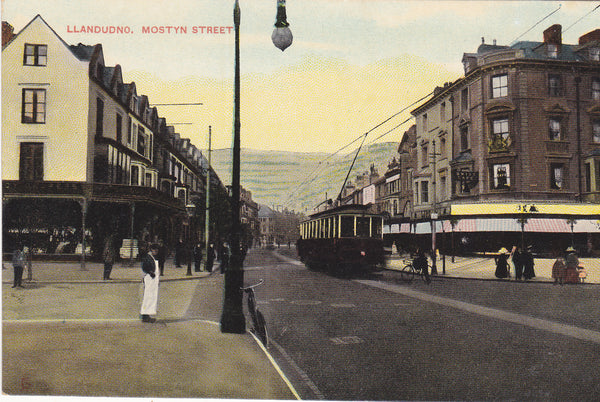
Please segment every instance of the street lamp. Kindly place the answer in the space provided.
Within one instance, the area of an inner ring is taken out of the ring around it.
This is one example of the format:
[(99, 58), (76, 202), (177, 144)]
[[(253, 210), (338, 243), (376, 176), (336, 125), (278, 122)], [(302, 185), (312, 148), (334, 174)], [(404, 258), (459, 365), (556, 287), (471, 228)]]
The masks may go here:
[(278, 48), (283, 51), (292, 44), (293, 36), (289, 28), (289, 24), (287, 21), (285, 0), (278, 0), (277, 5), (277, 14), (276, 19), (275, 28), (272, 34), (272, 41), (274, 45)]
[(187, 214), (188, 220), (188, 230), (187, 245), (186, 249), (188, 262), (186, 276), (192, 276), (191, 266), (192, 262), (192, 255), (193, 245), (192, 238), (195, 233), (195, 229), (193, 224), (195, 215), (196, 206), (193, 202), (185, 206)]
[[(243, 269), (240, 248), (241, 227), (240, 216), (240, 130), (241, 126), (240, 115), (240, 31), (241, 12), (239, 5), (239, 0), (235, 0), (233, 15), (235, 36), (234, 97), (234, 118), (233, 133), (231, 213), (232, 223), (230, 237), (231, 257), (229, 266), (225, 272), (224, 297), (223, 309), (220, 321), (221, 332), (228, 333), (245, 333), (245, 320), (242, 305)], [(291, 44), (291, 32), (287, 35), (282, 34), (289, 29), (285, 18), (285, 1), (278, 0), (278, 9), (276, 27), (273, 39), (275, 46), (283, 50)]]

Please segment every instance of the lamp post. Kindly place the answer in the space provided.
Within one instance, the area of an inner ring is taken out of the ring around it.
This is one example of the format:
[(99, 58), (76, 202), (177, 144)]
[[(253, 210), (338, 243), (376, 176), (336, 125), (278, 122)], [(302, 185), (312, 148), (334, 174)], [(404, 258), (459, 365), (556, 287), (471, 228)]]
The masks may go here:
[(187, 268), (186, 276), (192, 276), (191, 263), (192, 265), (193, 251), (192, 253), (194, 243), (192, 242), (192, 238), (195, 233), (194, 221), (196, 206), (194, 203), (186, 204), (186, 209), (188, 220), (188, 235), (186, 243), (186, 252), (188, 261)]
[[(221, 332), (230, 333), (245, 333), (245, 321), (242, 304), (243, 269), (240, 248), (241, 227), (240, 216), (240, 130), (241, 126), (240, 117), (240, 31), (241, 13), (238, 0), (235, 0), (233, 15), (235, 39), (234, 94), (234, 117), (233, 132), (231, 213), (232, 223), (230, 237), (231, 257), (229, 267), (225, 273), (224, 296), (223, 310), (220, 321)], [(273, 43), (282, 50), (291, 45), (292, 37), (285, 16), (285, 0), (278, 0), (277, 6), (278, 8), (276, 26), (272, 36)]]

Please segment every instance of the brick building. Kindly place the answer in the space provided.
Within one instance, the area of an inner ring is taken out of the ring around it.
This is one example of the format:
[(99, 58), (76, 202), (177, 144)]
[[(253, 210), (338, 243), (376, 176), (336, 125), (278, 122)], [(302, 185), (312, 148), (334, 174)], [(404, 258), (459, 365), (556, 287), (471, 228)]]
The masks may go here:
[(473, 250), (492, 250), (525, 242), (534, 244), (539, 250), (562, 249), (573, 241), (584, 253), (600, 250), (600, 115), (600, 29), (582, 36), (577, 44), (562, 44), (560, 25), (554, 25), (544, 31), (542, 42), (518, 42), (509, 46), (482, 43), (475, 53), (465, 53), (463, 59), (465, 77), (437, 88), (431, 99), (412, 111), (416, 121), (416, 156), (413, 175), (415, 233), (432, 235), (430, 215), (440, 214), (435, 227), (437, 232), (461, 231), (464, 244), (469, 244)]

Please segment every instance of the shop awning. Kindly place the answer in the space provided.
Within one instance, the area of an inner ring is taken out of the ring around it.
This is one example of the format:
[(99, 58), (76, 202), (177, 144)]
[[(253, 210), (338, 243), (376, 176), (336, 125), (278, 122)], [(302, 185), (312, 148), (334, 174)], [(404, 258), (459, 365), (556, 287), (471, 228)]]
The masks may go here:
[(600, 219), (596, 220), (586, 219), (576, 220), (573, 226), (573, 233), (600, 233)]

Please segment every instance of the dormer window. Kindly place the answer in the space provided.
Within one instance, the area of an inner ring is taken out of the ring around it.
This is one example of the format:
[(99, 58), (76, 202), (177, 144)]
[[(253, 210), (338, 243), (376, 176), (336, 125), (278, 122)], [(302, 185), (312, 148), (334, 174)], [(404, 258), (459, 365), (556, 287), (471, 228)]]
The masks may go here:
[(30, 66), (46, 66), (47, 60), (47, 45), (35, 44), (25, 44), (24, 51), (24, 55), (23, 64)]
[(548, 57), (553, 58), (557, 58), (558, 56), (558, 45), (554, 44), (547, 44), (547, 53)]
[(600, 48), (590, 48), (589, 51), (589, 59), (592, 61), (600, 61)]

